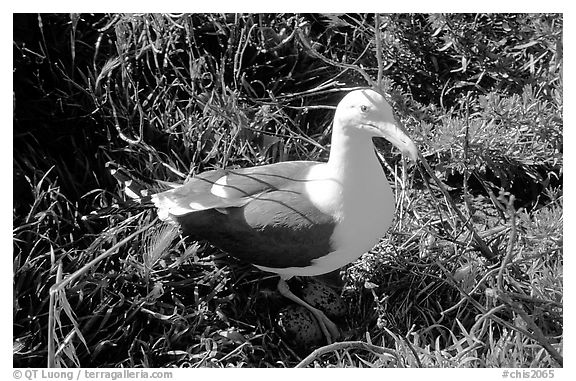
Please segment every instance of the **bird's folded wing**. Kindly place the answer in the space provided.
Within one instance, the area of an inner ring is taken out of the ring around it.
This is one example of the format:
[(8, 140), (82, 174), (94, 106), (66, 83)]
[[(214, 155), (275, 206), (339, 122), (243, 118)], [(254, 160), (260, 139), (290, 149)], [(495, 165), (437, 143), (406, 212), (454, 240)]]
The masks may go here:
[(318, 164), (317, 162), (305, 161), (292, 161), (254, 167), (230, 170), (226, 169), (221, 169), (205, 172), (194, 177), (182, 186), (152, 196), (152, 200), (158, 208), (160, 218), (165, 219), (171, 216), (180, 216), (197, 211), (212, 209), (217, 209), (221, 210), (232, 207), (240, 207), (257, 198), (264, 193), (287, 188), (292, 188), (299, 183), (304, 183), (306, 174), (311, 166)]

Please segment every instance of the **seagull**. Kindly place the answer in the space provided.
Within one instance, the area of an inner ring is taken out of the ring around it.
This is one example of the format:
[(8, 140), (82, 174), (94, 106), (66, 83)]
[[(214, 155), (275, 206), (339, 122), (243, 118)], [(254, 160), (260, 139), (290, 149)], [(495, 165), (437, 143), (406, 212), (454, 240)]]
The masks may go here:
[(414, 143), (397, 124), (392, 108), (382, 95), (371, 89), (353, 90), (345, 95), (336, 108), (332, 129), (330, 154), (327, 162), (309, 161), (290, 161), (239, 169), (218, 169), (200, 173), (182, 185), (150, 196), (160, 219), (179, 225), (183, 234), (195, 240), (205, 240), (233, 256), (249, 263), (261, 270), (279, 275), (278, 290), (283, 296), (308, 309), (315, 316), (329, 344), (339, 336), (338, 327), (321, 311), (292, 293), (286, 281), (295, 276), (314, 276), (332, 272), (354, 261), (376, 245), (392, 223), (395, 212), (395, 201), (393, 193), (376, 154), (372, 138), (377, 137), (385, 138), (415, 162), (418, 157), (418, 151)]

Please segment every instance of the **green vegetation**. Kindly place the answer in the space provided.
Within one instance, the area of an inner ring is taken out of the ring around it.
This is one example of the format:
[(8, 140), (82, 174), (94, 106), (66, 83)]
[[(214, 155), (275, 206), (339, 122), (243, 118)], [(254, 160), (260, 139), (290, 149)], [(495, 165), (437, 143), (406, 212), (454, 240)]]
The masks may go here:
[(318, 366), (505, 367), (561, 367), (563, 349), (562, 16), (536, 14), (363, 15), (307, 14), (81, 15), (14, 15), (13, 237), (14, 251), (14, 367), (73, 366), (291, 367), (308, 355), (284, 340), (276, 323), (278, 311), (289, 303), (275, 292), (276, 279), (228, 256), (205, 243), (182, 240), (176, 231), (157, 222), (153, 210), (127, 201), (105, 165), (112, 160), (157, 188), (151, 180), (180, 181), (207, 168), (255, 165), (293, 159), (326, 159), (333, 107), (348, 89), (378, 84), (394, 103), (398, 117), (423, 152), (421, 164), (407, 168), (387, 143), (378, 144), (397, 195), (398, 215), (394, 226), (378, 247), (342, 271), (346, 284), (342, 294), (350, 312), (340, 324), (347, 343), (318, 352), (306, 363)]

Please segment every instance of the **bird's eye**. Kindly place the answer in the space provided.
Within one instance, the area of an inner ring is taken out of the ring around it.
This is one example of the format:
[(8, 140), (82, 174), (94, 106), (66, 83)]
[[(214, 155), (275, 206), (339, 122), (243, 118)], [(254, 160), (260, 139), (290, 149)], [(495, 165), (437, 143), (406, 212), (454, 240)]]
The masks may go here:
[(360, 108), (361, 112), (367, 112), (368, 110), (368, 106), (364, 105), (361, 105)]

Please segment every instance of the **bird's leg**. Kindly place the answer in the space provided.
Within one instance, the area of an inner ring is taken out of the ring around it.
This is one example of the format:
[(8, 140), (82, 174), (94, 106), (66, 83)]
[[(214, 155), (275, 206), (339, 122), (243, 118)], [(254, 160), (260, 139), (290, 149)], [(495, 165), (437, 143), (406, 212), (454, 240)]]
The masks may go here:
[(314, 316), (318, 322), (320, 326), (322, 331), (326, 338), (329, 344), (331, 344), (333, 340), (337, 339), (340, 335), (338, 328), (323, 312), (315, 308), (291, 292), (287, 283), (286, 280), (281, 278), (278, 284), (278, 290), (280, 294), (298, 304), (308, 309)]

